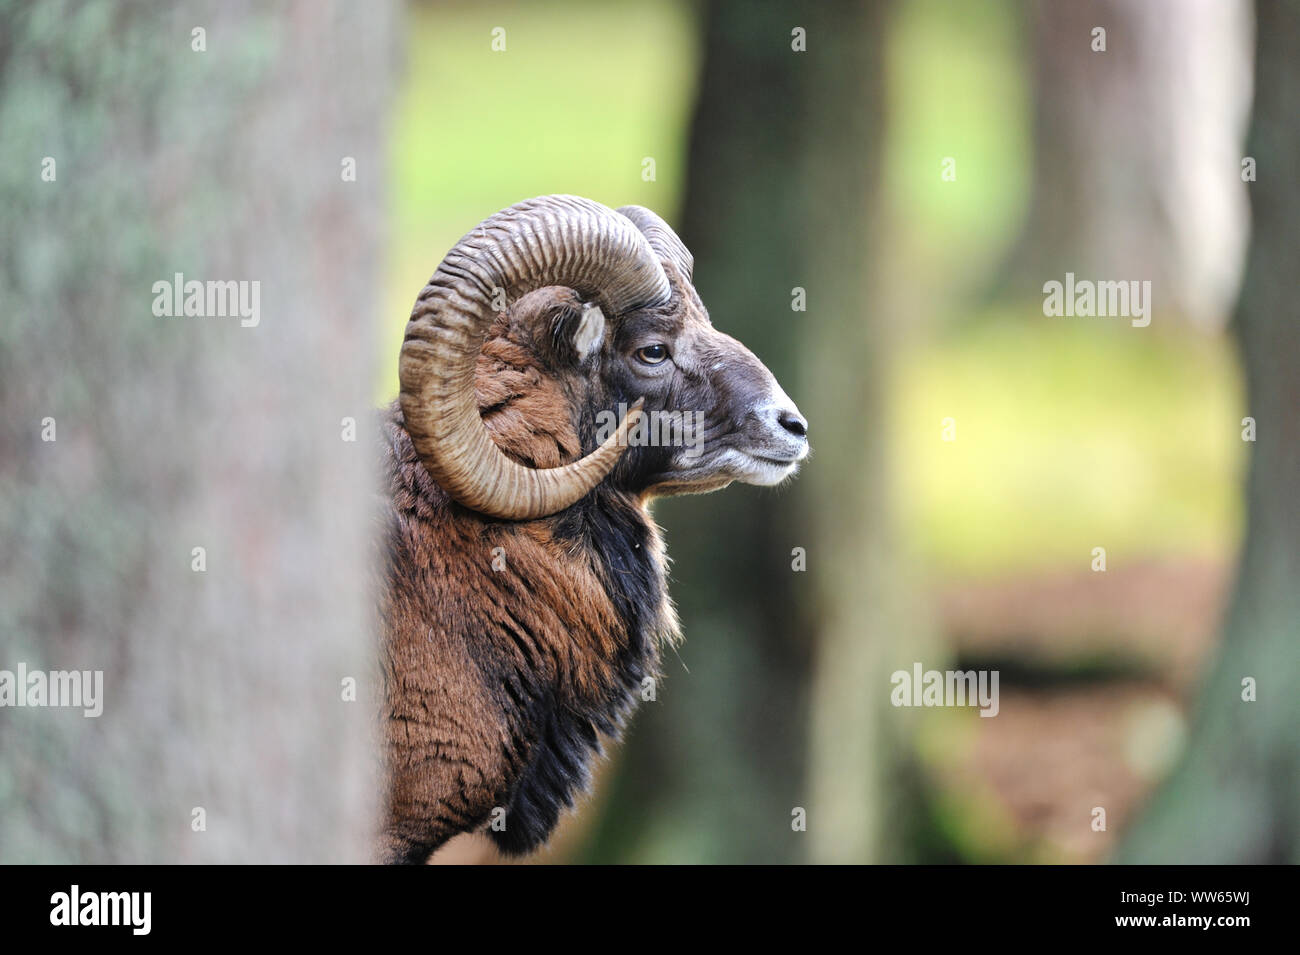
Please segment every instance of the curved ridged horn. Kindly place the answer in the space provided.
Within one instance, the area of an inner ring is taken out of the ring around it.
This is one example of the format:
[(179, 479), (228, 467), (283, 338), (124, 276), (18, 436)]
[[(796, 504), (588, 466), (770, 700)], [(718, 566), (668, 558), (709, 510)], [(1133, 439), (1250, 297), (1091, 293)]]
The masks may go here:
[(692, 281), (693, 265), (693, 257), (672, 228), (657, 214), (641, 206), (630, 205), (619, 208), (617, 212), (631, 221), (647, 238), (655, 252), (660, 258), (672, 261), (686, 282)]
[(626, 219), (603, 205), (579, 197), (556, 195), (527, 200), (493, 215), (460, 240), (444, 259), (416, 301), (407, 329), (399, 360), (400, 403), (412, 443), (430, 476), (459, 503), (482, 514), (505, 519), (536, 519), (565, 509), (593, 489), (614, 466), (626, 445), (627, 431), (640, 419), (640, 402), (630, 409), (616, 431), (602, 446), (575, 463), (551, 469), (531, 469), (508, 458), (491, 440), (478, 412), (474, 384), (475, 364), (494, 318), (493, 299), (503, 292), (509, 303), (537, 288), (553, 285), (570, 287), (585, 299), (597, 301), (611, 318), (635, 308), (660, 304), (669, 299), (669, 282), (646, 237)]

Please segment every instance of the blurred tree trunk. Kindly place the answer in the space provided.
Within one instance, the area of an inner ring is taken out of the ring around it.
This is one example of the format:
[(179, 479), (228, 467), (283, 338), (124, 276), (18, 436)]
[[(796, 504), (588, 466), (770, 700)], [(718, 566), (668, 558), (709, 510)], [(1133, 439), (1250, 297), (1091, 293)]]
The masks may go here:
[[(343, 861), (367, 858), (375, 778), (372, 772), (368, 574), (370, 319), (377, 301), (382, 116), (390, 87), (396, 26), (392, 5), (185, 4), (163, 12), (143, 3), (5, 3), (0, 48), (0, 200), (8, 222), (0, 263), (0, 590), (0, 669), (103, 671), (102, 716), (55, 708), (0, 709), (0, 861), (105, 863)], [(243, 328), (240, 317), (158, 317), (153, 310), (155, 282), (171, 283), (176, 272), (187, 280), (260, 282), (260, 322)], [(358, 680), (358, 703), (343, 701), (343, 680)], [(343, 441), (343, 418), (357, 419), (358, 440)], [(343, 181), (344, 156), (356, 159), (357, 181)]]
[[(1295, 498), (1300, 467), (1300, 313), (1296, 300), (1295, 268), (1300, 242), (1300, 179), (1296, 162), (1300, 150), (1300, 4), (1265, 0), (1257, 4), (1257, 50), (1254, 115), (1246, 153), (1258, 162), (1258, 178), (1250, 187), (1253, 228), (1246, 273), (1234, 325), (1244, 364), (1248, 407), (1242, 414), (1254, 417), (1258, 429), (1246, 488), (1247, 528), (1235, 592), (1227, 614), (1221, 655), (1206, 682), (1183, 761), (1128, 834), (1120, 860), (1147, 863), (1300, 863), (1300, 694), (1300, 511)], [(1243, 702), (1243, 680), (1257, 683), (1257, 702)]]
[[(1249, 92), (1249, 8), (1245, 0), (1080, 0), (1064, 3), (1039, 0), (1029, 7), (1028, 41), (1034, 69), (1034, 176), (1027, 222), (1000, 278), (1000, 292), (1017, 297), (1040, 297), (1043, 283), (1072, 271), (1081, 279), (1150, 279), (1164, 315), (1178, 314), (1207, 327), (1222, 327), (1235, 295), (1246, 238), (1246, 200), (1239, 182), (1225, 174), (1237, 165), (1238, 138), (1246, 121)], [(1105, 51), (1096, 50), (1095, 28), (1104, 30)]]
[[(709, 498), (665, 501), (657, 507), (674, 561), (673, 588), (687, 637), (678, 662), (670, 656), (658, 702), (642, 707), (604, 824), (605, 857), (727, 862), (870, 859), (880, 851), (881, 761), (889, 758), (874, 703), (888, 697), (888, 676), (881, 671), (882, 648), (903, 632), (892, 620), (894, 570), (883, 556), (889, 536), (882, 457), (883, 385), (890, 341), (889, 320), (873, 307), (873, 200), (879, 167), (885, 3), (853, 2), (801, 5), (721, 1), (707, 6), (702, 80), (690, 138), (687, 192), (678, 231), (695, 256), (695, 282), (716, 326), (744, 341), (770, 368), (809, 419), (814, 456), (791, 487), (781, 493), (736, 485)], [(795, 808), (807, 810), (807, 833), (791, 828)], [(795, 289), (806, 290), (807, 311), (792, 311)], [(806, 31), (806, 53), (792, 49), (796, 27)], [(807, 571), (793, 570), (795, 547), (805, 550)]]

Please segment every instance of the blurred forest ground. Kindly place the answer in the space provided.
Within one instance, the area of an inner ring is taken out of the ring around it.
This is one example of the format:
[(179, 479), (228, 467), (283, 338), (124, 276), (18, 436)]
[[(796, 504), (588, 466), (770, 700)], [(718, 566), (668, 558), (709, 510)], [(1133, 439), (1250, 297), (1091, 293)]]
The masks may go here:
[[(1114, 833), (1178, 753), (1188, 695), (1213, 645), (1242, 526), (1239, 493), (1246, 456), (1230, 423), (1240, 418), (1242, 383), (1227, 335), (1196, 333), (1162, 320), (1140, 334), (1098, 319), (1045, 320), (1038, 299), (1018, 304), (985, 301), (980, 294), (1025, 221), (1033, 146), (1025, 25), (1009, 5), (920, 2), (901, 5), (887, 36), (887, 124), (883, 159), (887, 222), (884, 270), (918, 292), (895, 309), (910, 320), (891, 374), (891, 419), (880, 430), (900, 493), (902, 534), (940, 596), (941, 628), (958, 667), (997, 666), (1003, 673), (1002, 715), (990, 721), (958, 709), (920, 712), (917, 744), (930, 791), (937, 857), (979, 861), (1095, 861), (1114, 848)], [(585, 195), (612, 206), (641, 203), (677, 222), (701, 42), (690, 4), (572, 4), (568, 6), (416, 5), (409, 11), (407, 73), (396, 110), (390, 164), (389, 267), (384, 302), (380, 402), (396, 394), (395, 357), (411, 302), (448, 247), (487, 214), (527, 196), (560, 191)], [(591, 833), (607, 780), (544, 858), (572, 858)], [(506, 22), (510, 69), (484, 69), (490, 30)], [(655, 845), (625, 859), (695, 858), (696, 847)], [(1110, 806), (1109, 832), (1093, 833), (1079, 823), (1094, 805)], [(961, 156), (958, 181), (939, 185), (936, 157)], [(1108, 572), (1094, 576), (1084, 558), (1096, 546), (1107, 547)], [(707, 626), (687, 621), (688, 647), (710, 641)], [(955, 417), (959, 440), (935, 441), (941, 420)], [(655, 182), (640, 177), (645, 156), (657, 160)], [(671, 553), (677, 510), (663, 509)], [(712, 315), (720, 329), (737, 331), (729, 315)], [(634, 55), (622, 45), (627, 35), (639, 38)], [(815, 321), (787, 312), (774, 320)], [(471, 843), (463, 859), (486, 851)]]

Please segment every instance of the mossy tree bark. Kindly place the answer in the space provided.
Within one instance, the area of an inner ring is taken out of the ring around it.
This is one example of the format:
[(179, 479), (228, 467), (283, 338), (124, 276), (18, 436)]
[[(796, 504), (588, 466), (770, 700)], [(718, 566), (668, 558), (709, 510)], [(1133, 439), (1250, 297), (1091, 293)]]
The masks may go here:
[[(102, 716), (49, 707), (0, 710), (0, 860), (8, 862), (138, 863), (361, 860), (367, 858), (377, 782), (371, 760), (369, 568), (371, 320), (378, 298), (382, 119), (392, 78), (396, 29), (391, 4), (279, 5), (260, 13), (245, 5), (188, 3), (162, 11), (144, 3), (4, 3), (0, 66), (0, 202), (6, 218), (0, 280), (0, 669), (103, 671)], [(247, 283), (247, 317), (165, 317), (154, 313), (154, 282), (172, 283), (177, 272), (187, 280)], [(356, 703), (343, 698), (348, 677), (359, 683)], [(356, 441), (345, 440), (347, 417), (356, 418)], [(261, 296), (254, 326), (251, 306), (254, 281)], [(356, 162), (356, 181), (344, 178), (347, 157)]]

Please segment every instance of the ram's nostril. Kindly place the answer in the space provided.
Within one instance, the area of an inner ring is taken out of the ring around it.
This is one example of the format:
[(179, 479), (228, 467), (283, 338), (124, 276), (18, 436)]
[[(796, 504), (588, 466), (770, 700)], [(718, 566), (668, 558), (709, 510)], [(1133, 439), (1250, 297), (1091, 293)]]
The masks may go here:
[(807, 421), (797, 411), (784, 410), (778, 413), (778, 421), (783, 428), (790, 433), (799, 437), (807, 437)]

